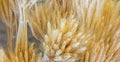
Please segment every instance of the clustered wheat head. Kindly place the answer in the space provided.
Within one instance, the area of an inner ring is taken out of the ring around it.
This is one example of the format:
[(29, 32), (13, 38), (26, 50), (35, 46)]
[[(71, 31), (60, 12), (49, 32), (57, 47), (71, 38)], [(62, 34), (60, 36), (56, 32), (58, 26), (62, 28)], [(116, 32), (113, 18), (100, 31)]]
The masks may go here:
[[(8, 43), (9, 45), (9, 39), (14, 39), (10, 37), (13, 36), (14, 31), (17, 31), (17, 36), (15, 50), (9, 49), (7, 50), (10, 52), (3, 51), (3, 49), (0, 49), (0, 56), (1, 62), (119, 62), (120, 60), (120, 1), (114, 0), (4, 0), (6, 1), (0, 0), (0, 15), (2, 19), (2, 20), (8, 28), (6, 29), (13, 28), (11, 29), (9, 30)], [(41, 51), (38, 55), (38, 53), (36, 53), (37, 49), (36, 47), (35, 49), (32, 43), (30, 47), (28, 47), (27, 25), (27, 24), (32, 32), (33, 36), (41, 42), (42, 42), (43, 46), (41, 46), (45, 49), (42, 49), (43, 53)]]

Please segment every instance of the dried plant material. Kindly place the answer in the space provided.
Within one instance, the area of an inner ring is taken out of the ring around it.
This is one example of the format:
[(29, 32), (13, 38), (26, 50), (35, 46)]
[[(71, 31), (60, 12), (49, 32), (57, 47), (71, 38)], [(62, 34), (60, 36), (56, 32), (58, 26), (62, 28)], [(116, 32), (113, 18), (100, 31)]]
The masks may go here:
[(38, 4), (40, 3), (37, 3), (34, 5), (27, 11), (29, 15), (28, 14), (29, 18), (28, 16), (29, 22), (29, 24), (32, 30), (33, 34), (37, 39), (41, 41), (41, 38), (43, 42), (44, 35), (47, 33), (47, 28), (46, 30), (47, 26), (48, 21), (49, 22), (53, 23), (55, 28), (57, 27), (57, 25), (61, 22), (57, 21), (61, 19), (59, 18), (67, 17), (71, 14), (73, 10), (72, 5), (71, 7), (72, 1), (71, 0), (69, 1), (63, 0), (65, 1), (61, 0), (62, 1), (58, 0), (47, 0), (46, 2), (42, 4), (43, 3)]
[(77, 12), (77, 17), (80, 22), (80, 27), (78, 28), (83, 28), (80, 30), (81, 32), (84, 28), (86, 30), (82, 32), (89, 31), (91, 31), (93, 33), (91, 37), (92, 39), (92, 36), (96, 38), (95, 39), (96, 41), (94, 42), (99, 42), (101, 38), (102, 39), (104, 39), (102, 40), (106, 43), (113, 42), (115, 42), (110, 40), (115, 36), (115, 35), (118, 30), (119, 30), (120, 26), (120, 15), (118, 14), (120, 7), (120, 2), (116, 3), (118, 4), (115, 3), (111, 0), (86, 0), (88, 1), (80, 0), (81, 1), (75, 0), (74, 4), (76, 4), (75, 6), (76, 8), (75, 12)]
[[(15, 0), (7, 0), (3, 1), (5, 0), (0, 0), (0, 15), (3, 22), (5, 23), (7, 27), (11, 28), (15, 26), (17, 21), (17, 16), (14, 12), (15, 10), (13, 9), (16, 9), (15, 5), (16, 7), (15, 2), (16, 4)], [(14, 10), (14, 11), (13, 12), (13, 10)]]
[(86, 45), (87, 41), (85, 40), (88, 40), (88, 36), (90, 40), (89, 34), (85, 33), (87, 34), (78, 31), (79, 27), (78, 24), (79, 26), (79, 22), (71, 16), (72, 17), (68, 17), (70, 18), (60, 20), (61, 22), (60, 21), (59, 27), (55, 28), (54, 28), (50, 22), (48, 24), (48, 28), (47, 32), (48, 31), (46, 35), (45, 36), (45, 41), (44, 46), (43, 46), (45, 50), (45, 54), (49, 59), (48, 61), (58, 62), (62, 61), (63, 62), (68, 61), (66, 62), (73, 61), (71, 62), (80, 61), (80, 57), (81, 59), (80, 54), (82, 54), (85, 50), (86, 52), (86, 47), (87, 43)]
[(15, 14), (15, 10), (17, 13), (16, 9), (17, 5), (16, 7), (15, 0), (7, 0), (3, 1), (5, 0), (0, 0), (0, 17), (3, 23), (6, 25), (7, 29), (7, 39), (9, 42), (7, 44), (10, 49), (12, 49), (12, 45), (13, 41), (12, 43), (14, 36), (15, 35), (13, 35), (15, 31), (17, 28), (17, 21), (18, 23), (17, 19), (18, 19), (16, 12)]
[[(111, 61), (114, 62), (118, 61), (120, 52), (118, 51), (120, 50), (119, 43), (119, 34), (116, 38), (115, 35), (118, 30), (119, 30), (120, 26), (120, 15), (118, 14), (120, 7), (119, 1), (117, 4), (115, 3), (111, 0), (91, 0), (87, 1), (81, 0), (76, 0), (75, 2), (73, 1), (74, 4), (76, 4), (75, 9), (75, 14), (73, 13), (71, 14), (75, 16), (73, 17), (61, 17), (60, 19), (56, 19), (56, 21), (59, 21), (59, 25), (58, 23), (56, 27), (55, 25), (57, 24), (50, 21), (48, 22), (48, 26), (46, 35), (43, 37), (45, 37), (44, 41), (45, 41), (44, 45), (45, 53), (45, 60), (48, 61), (54, 62), (57, 61), (64, 61), (62, 62), (68, 61), (66, 62), (72, 61), (74, 62), (78, 60), (79, 61), (84, 62), (82, 61), (91, 62), (101, 62), (105, 61), (107, 62)], [(51, 17), (55, 18), (52, 16), (51, 16)], [(77, 16), (76, 14), (77, 11)], [(71, 16), (70, 14), (69, 16)], [(74, 19), (75, 17), (75, 21)], [(86, 3), (88, 4), (85, 4)], [(64, 20), (61, 20), (62, 19)], [(110, 52), (112, 53), (109, 53)]]
[(29, 47), (28, 48), (28, 43), (27, 28), (27, 23), (26, 18), (24, 13), (24, 9), (23, 11), (24, 7), (21, 6), (23, 5), (18, 4), (19, 12), (19, 17), (20, 15), (19, 20), (19, 25), (17, 37), (16, 43), (15, 50), (14, 52), (10, 51), (12, 52), (7, 52), (7, 53), (3, 55), (3, 62), (37, 62), (37, 58), (36, 60), (37, 56), (35, 53), (36, 52), (34, 48), (33, 49), (33, 44)]
[[(113, 0), (69, 0), (71, 1), (63, 0), (48, 0), (43, 4), (39, 3), (38, 0), (17, 0), (18, 7), (19, 11), (19, 27), (15, 52), (11, 52), (7, 54), (4, 54), (3, 57), (4, 62), (53, 62), (119, 62), (120, 60), (119, 58), (120, 56), (120, 14), (118, 14), (120, 10), (120, 1), (116, 2), (111, 1)], [(29, 27), (30, 26), (34, 36), (40, 41), (44, 41), (43, 44), (44, 49), (43, 58), (41, 53), (40, 55), (35, 55), (36, 51), (33, 47), (33, 43), (30, 47), (28, 47), (27, 32), (27, 23), (29, 23)]]
[[(10, 53), (4, 54), (3, 57), (3, 62), (37, 62), (37, 58), (36, 60), (37, 56), (35, 54), (35, 49), (33, 47), (33, 43), (29, 48), (28, 45), (27, 41), (28, 43), (27, 36), (27, 23), (26, 23), (22, 21), (21, 21), (19, 25), (18, 34), (16, 44), (15, 51)], [(24, 32), (23, 33), (23, 31), (24, 31)], [(39, 56), (39, 55), (38, 54), (38, 56)]]
[(92, 48), (89, 48), (89, 49), (86, 53), (81, 60), (81, 62), (83, 61), (90, 62), (119, 62), (120, 61), (119, 56), (120, 58), (120, 42), (118, 42), (119, 40), (114, 39), (111, 41), (115, 41), (113, 42), (112, 42), (109, 44), (102, 42), (92, 44)]

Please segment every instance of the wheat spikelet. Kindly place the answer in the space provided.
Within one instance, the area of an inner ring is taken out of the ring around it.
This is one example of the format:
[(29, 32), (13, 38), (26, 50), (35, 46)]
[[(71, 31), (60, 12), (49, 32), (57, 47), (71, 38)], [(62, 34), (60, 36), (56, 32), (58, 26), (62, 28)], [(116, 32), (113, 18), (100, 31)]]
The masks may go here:
[[(85, 47), (86, 43), (85, 40), (89, 40), (85, 38), (89, 37), (90, 33), (89, 35), (84, 33), (83, 35), (83, 33), (78, 31), (79, 24), (78, 20), (77, 22), (72, 16), (67, 19), (62, 19), (58, 28), (55, 29), (55, 27), (54, 29), (50, 23), (48, 23), (48, 31), (46, 35), (45, 36), (45, 44), (44, 42), (45, 55), (48, 56), (49, 59), (54, 62), (57, 61), (61, 61), (65, 62), (65, 61), (69, 62), (70, 61), (74, 62), (76, 61), (80, 61), (80, 57), (81, 59), (80, 54), (82, 54), (86, 49), (86, 45)], [(83, 40), (85, 41), (82, 41)]]

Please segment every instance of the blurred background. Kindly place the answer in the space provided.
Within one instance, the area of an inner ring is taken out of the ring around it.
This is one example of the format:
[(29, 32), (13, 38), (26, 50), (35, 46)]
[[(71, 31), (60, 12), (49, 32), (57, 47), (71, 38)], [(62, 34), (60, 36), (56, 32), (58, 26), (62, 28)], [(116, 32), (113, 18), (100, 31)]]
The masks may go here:
[(6, 47), (7, 35), (6, 31), (6, 27), (2, 22), (0, 19), (0, 48), (1, 46), (5, 48)]

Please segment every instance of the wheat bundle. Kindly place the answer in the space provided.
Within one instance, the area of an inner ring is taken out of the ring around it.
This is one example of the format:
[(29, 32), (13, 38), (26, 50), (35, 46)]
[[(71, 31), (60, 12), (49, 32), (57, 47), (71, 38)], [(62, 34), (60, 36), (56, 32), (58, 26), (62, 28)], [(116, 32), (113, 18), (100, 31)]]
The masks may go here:
[[(18, 17), (19, 21), (19, 26), (16, 43), (15, 52), (12, 52), (7, 55), (8, 54), (3, 54), (3, 62), (10, 62), (8, 61), (15, 62), (22, 62), (49, 62), (119, 62), (120, 60), (120, 33), (120, 1), (106, 0), (57, 0), (45, 0), (47, 1), (41, 3), (41, 1), (39, 0), (17, 0), (18, 8), (19, 9), (18, 14), (15, 10), (14, 12), (20, 17)], [(34, 46), (28, 47), (27, 32), (27, 23), (28, 23), (30, 27), (35, 38), (39, 40), (39, 41), (43, 41), (43, 54), (36, 54), (35, 55), (36, 51), (33, 47)]]

